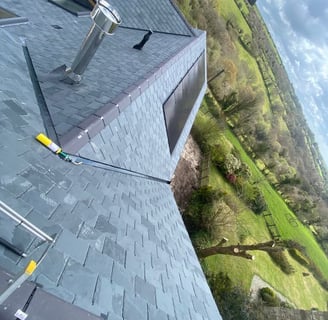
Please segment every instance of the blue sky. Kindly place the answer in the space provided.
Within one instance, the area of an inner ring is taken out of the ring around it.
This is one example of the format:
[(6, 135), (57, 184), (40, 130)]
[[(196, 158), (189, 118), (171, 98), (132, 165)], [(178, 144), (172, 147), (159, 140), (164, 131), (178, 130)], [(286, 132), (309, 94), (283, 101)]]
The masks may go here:
[(328, 0), (257, 0), (257, 5), (263, 17), (274, 40), (295, 89), (297, 95), (303, 107), (304, 113), (308, 123), (311, 129), (315, 135), (323, 156), (328, 164), (328, 49)]

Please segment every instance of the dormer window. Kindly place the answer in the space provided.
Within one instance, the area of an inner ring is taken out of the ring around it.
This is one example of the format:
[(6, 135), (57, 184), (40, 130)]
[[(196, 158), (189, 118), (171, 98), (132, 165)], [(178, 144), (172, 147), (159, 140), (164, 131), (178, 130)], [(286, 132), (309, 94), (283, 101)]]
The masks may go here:
[(0, 8), (0, 26), (3, 26), (13, 24), (24, 23), (28, 21), (28, 19), (23, 17), (21, 17), (12, 12), (1, 7)]
[(89, 14), (93, 7), (92, 2), (93, 4), (93, 1), (83, 0), (47, 0), (50, 2), (73, 14), (77, 16), (89, 16)]

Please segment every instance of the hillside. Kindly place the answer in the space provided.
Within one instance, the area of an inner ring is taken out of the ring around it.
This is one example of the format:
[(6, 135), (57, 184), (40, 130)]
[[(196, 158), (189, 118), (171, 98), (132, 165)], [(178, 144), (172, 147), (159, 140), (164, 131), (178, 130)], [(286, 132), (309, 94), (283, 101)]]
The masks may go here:
[[(201, 188), (193, 192), (189, 206), (183, 216), (195, 246), (199, 249), (217, 244), (224, 237), (229, 238), (229, 243), (255, 244), (272, 238), (278, 241), (293, 240), (298, 244), (298, 249), (290, 248), (276, 260), (265, 253), (254, 253), (258, 258), (253, 263), (240, 258), (217, 255), (203, 260), (203, 265), (212, 285), (218, 277), (225, 283), (221, 275), (213, 273), (225, 271), (234, 282), (248, 291), (253, 276), (258, 274), (299, 308), (309, 309), (313, 307), (326, 310), (328, 279), (328, 260), (321, 248), (328, 250), (327, 213), (327, 173), (313, 135), (306, 122), (301, 107), (273, 42), (256, 8), (241, 0), (177, 0), (178, 4), (193, 26), (207, 30), (208, 80), (209, 92), (197, 117), (192, 133), (203, 154), (203, 162), (201, 168)], [(303, 257), (300, 261), (295, 261), (295, 251)], [(310, 271), (311, 277), (306, 277)]]
[(200, 6), (200, 0), (179, 0), (178, 2), (184, 13), (192, 24), (208, 31), (208, 71), (209, 87), (223, 110), (226, 120), (249, 154), (265, 174), (268, 180), (283, 197), (288, 205), (305, 224), (312, 225), (323, 247), (328, 251), (328, 218), (326, 213), (328, 209), (327, 180), (327, 172), (313, 135), (306, 122), (301, 107), (273, 42), (256, 8), (249, 6), (247, 1), (238, 0), (221, 1), (208, 0), (202, 1)]

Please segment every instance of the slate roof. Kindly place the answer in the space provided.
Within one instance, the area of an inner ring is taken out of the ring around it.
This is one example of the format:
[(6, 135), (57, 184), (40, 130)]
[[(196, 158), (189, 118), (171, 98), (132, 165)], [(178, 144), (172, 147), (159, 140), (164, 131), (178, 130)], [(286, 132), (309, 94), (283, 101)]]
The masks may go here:
[[(0, 199), (50, 235), (56, 234), (57, 241), (31, 279), (41, 285), (45, 291), (105, 319), (177, 319), (221, 319), (209, 289), (168, 184), (86, 165), (76, 166), (63, 161), (35, 141), (34, 136), (53, 124), (53, 129), (63, 147), (86, 157), (169, 180), (173, 173), (206, 87), (204, 85), (172, 155), (169, 151), (162, 107), (163, 103), (205, 48), (205, 34), (198, 31), (192, 32), (169, 1), (113, 1), (125, 22), (111, 38), (105, 40), (86, 72), (81, 85), (72, 86), (54, 81), (37, 82), (33, 77), (33, 70), (40, 79), (60, 64), (71, 62), (90, 24), (88, 18), (78, 18), (43, 0), (27, 0), (23, 2), (4, 0), (1, 5), (30, 20), (28, 24), (10, 26), (0, 29), (1, 46), (0, 51)], [(29, 258), (22, 258), (0, 245), (0, 267), (12, 273), (19, 273), (30, 258), (39, 258), (46, 246), (0, 214), (0, 235), (27, 253)], [(145, 23), (155, 31), (146, 47), (140, 52), (130, 48), (143, 37)], [(129, 4), (133, 9), (137, 7), (147, 11), (128, 10)], [(154, 9), (161, 19), (149, 14)], [(143, 12), (146, 18), (139, 19)], [(22, 47), (27, 44), (28, 51)]]

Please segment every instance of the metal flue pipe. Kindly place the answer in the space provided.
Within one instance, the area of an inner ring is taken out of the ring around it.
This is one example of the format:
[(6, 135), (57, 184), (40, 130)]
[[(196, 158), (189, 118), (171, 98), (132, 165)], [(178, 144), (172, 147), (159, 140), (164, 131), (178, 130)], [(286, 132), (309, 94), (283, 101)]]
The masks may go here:
[(116, 9), (115, 9), (104, 0), (99, 0), (93, 9), (90, 15), (93, 21), (93, 24), (83, 42), (81, 47), (74, 60), (71, 67), (66, 69), (66, 76), (64, 80), (66, 82), (72, 83), (72, 84), (80, 82), (83, 74), (94, 55), (101, 43), (105, 35), (112, 35), (117, 26), (121, 23), (121, 19), (119, 14)]

